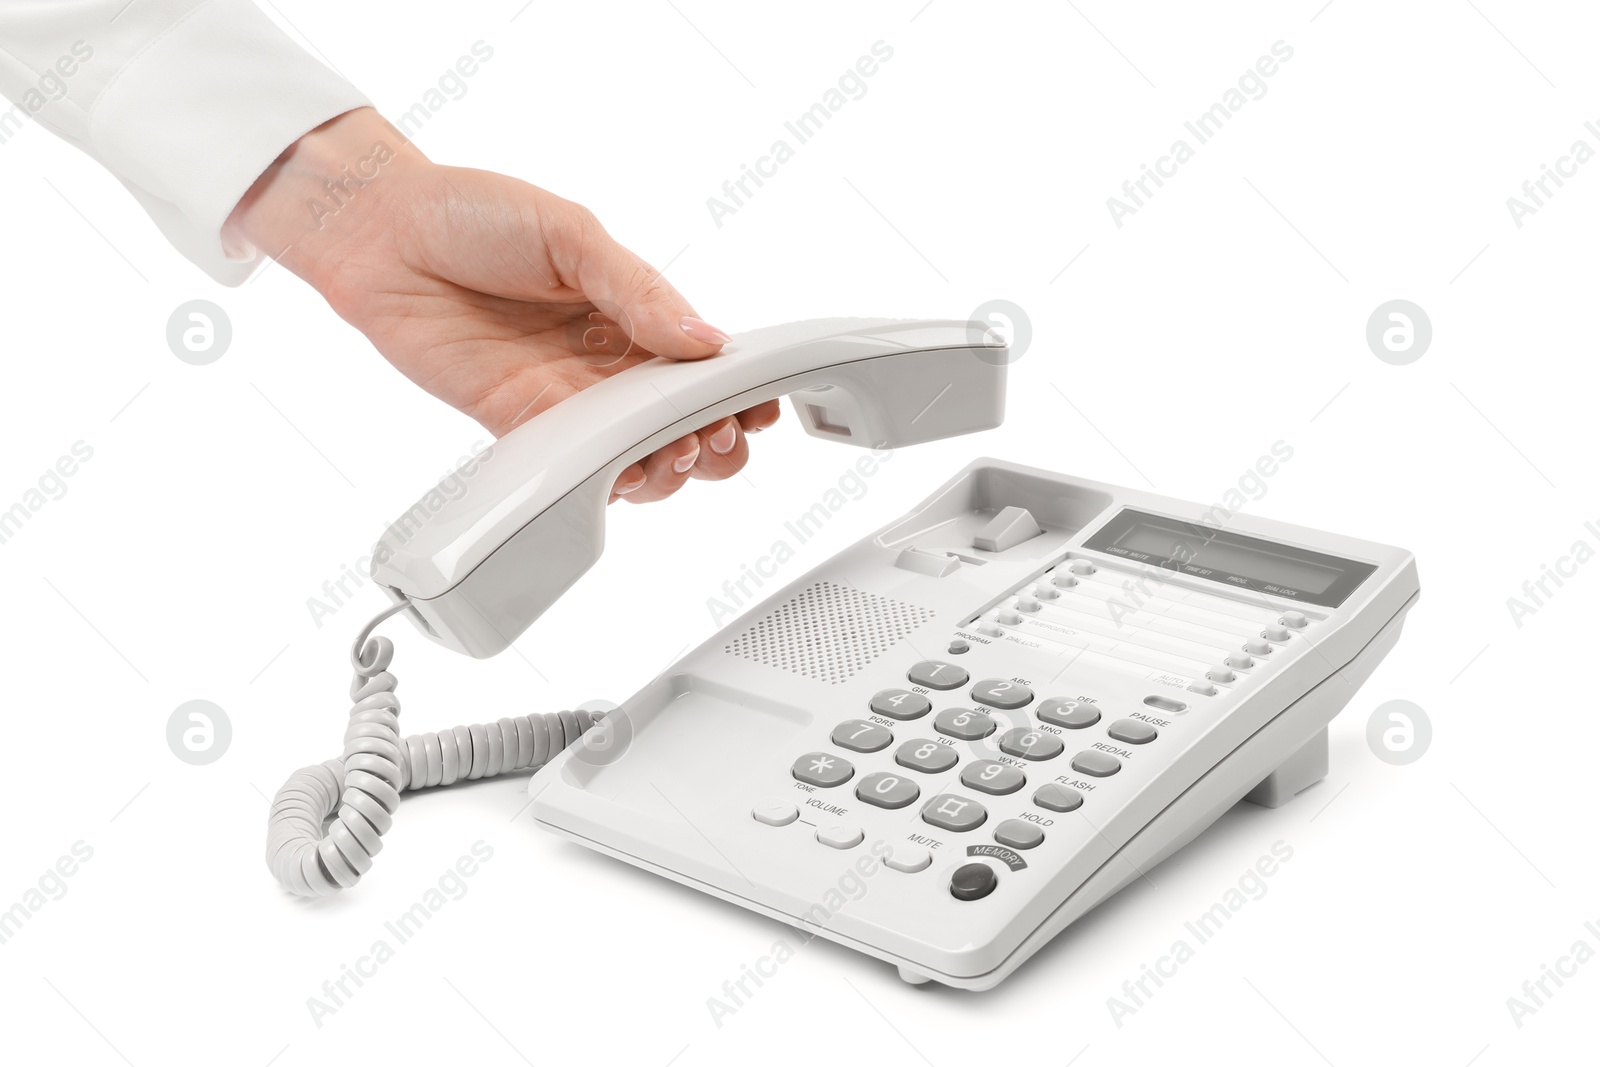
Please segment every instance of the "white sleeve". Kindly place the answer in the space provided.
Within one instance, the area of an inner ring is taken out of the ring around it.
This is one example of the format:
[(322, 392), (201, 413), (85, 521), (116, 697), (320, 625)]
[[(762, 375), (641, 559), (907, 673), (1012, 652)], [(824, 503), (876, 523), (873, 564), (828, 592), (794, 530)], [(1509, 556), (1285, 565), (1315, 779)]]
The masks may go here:
[(247, 278), (262, 256), (254, 248), (225, 248), (221, 228), (235, 205), (274, 159), (302, 135), (342, 113), (370, 103), (358, 90), (291, 41), (248, 0), (0, 0), (0, 91), (14, 106), (0, 112), (0, 145), (33, 119), (88, 153), (118, 177), (178, 250), (223, 284), (237, 285)]

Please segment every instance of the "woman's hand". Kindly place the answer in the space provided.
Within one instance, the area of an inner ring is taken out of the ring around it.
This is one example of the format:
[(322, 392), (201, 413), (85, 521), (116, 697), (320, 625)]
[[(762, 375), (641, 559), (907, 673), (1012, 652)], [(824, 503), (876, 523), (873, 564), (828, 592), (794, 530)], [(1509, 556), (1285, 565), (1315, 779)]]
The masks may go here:
[[(369, 107), (340, 116), (302, 138), (260, 178), (236, 208), (227, 227), (306, 280), (408, 378), (500, 436), (571, 394), (653, 356), (690, 360), (714, 357), (728, 336), (697, 317), (688, 303), (654, 269), (612, 239), (587, 209), (511, 177), (433, 164)], [(723, 479), (739, 471), (749, 458), (745, 435), (773, 424), (780, 410), (774, 400), (712, 424), (657, 451), (618, 476), (611, 499), (660, 500), (692, 478)]]

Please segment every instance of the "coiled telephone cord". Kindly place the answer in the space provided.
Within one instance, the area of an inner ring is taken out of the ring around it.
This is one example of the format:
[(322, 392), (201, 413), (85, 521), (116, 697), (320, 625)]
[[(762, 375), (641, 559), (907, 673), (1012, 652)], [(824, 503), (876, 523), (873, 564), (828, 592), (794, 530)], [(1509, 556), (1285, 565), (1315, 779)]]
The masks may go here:
[(269, 816), (266, 859), (279, 885), (301, 896), (325, 896), (355, 885), (370, 868), (398, 809), (402, 792), (539, 767), (595, 725), (603, 712), (567, 711), (500, 718), (497, 722), (401, 737), (399, 725), (400, 702), (395, 693), (397, 679), (388, 669), (395, 648), (388, 638), (371, 636), (375, 627), (408, 606), (400, 602), (376, 616), (359, 633), (352, 647), (351, 709), (341, 756), (297, 770), (276, 793)]

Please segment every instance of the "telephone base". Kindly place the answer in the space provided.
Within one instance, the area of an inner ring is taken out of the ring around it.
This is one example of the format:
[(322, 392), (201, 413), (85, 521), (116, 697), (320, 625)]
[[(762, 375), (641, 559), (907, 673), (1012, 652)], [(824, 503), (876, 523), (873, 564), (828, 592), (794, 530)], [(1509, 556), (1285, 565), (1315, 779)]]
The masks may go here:
[(1284, 805), (1299, 793), (1324, 779), (1329, 771), (1328, 728), (1324, 727), (1314, 736), (1243, 797), (1245, 801), (1267, 808), (1275, 808)]

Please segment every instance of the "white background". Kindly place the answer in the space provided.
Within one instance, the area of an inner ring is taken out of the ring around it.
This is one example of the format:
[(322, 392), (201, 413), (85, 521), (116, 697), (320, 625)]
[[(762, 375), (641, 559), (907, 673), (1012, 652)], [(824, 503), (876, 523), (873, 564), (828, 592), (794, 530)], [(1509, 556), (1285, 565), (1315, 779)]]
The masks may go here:
[[(1464, 2), (1195, 5), (880, 3), (488, 3), (355, 5), (283, 0), (270, 9), (393, 115), (412, 105), (479, 39), (495, 56), (417, 137), (434, 159), (512, 172), (586, 204), (726, 330), (835, 314), (963, 316), (993, 297), (1021, 304), (1034, 328), (1000, 430), (901, 452), (781, 576), (786, 581), (897, 515), (975, 455), (987, 454), (1202, 502), (1217, 501), (1279, 439), (1295, 451), (1248, 512), (1411, 548), (1424, 589), (1397, 648), (1334, 724), (1331, 777), (1281, 810), (1242, 807), (986, 995), (903, 986), (889, 967), (821, 942), (807, 948), (719, 1028), (705, 1005), (787, 929), (541, 834), (527, 822), (518, 778), (408, 797), (375, 871), (354, 893), (308, 906), (279, 892), (261, 863), (267, 798), (294, 767), (337, 754), (353, 630), (384, 602), (371, 587), (319, 629), (305, 605), (483, 433), (400, 378), (302, 284), (276, 267), (236, 291), (215, 286), (172, 252), (113, 179), (35, 126), (0, 147), (3, 390), (0, 507), (11, 506), (80, 439), (94, 456), (0, 553), (5, 731), (0, 907), (12, 905), (78, 840), (94, 855), (0, 952), (0, 1039), (10, 1059), (112, 1064), (381, 1062), (892, 1063), (1521, 1063), (1587, 1057), (1600, 962), (1586, 965), (1518, 1028), (1505, 1003), (1600, 920), (1594, 838), (1592, 661), (1600, 566), (1582, 568), (1519, 628), (1505, 602), (1592, 531), (1593, 254), (1600, 162), (1583, 169), (1519, 229), (1505, 203), (1600, 117), (1594, 19), (1574, 6)], [(607, 557), (506, 656), (470, 663), (394, 626), (406, 719), (414, 731), (628, 694), (714, 630), (705, 602), (845, 472), (855, 455), (803, 436), (787, 411), (742, 476), (650, 507), (614, 506)], [(881, 39), (895, 54), (825, 129), (719, 229), (704, 204)], [(307, 1002), (480, 839), (494, 851), (467, 889), (319, 1028)], [(1139, 212), (1115, 226), (1105, 203), (1281, 39), (1294, 58)], [(1295, 850), (1268, 888), (1120, 1027), (1106, 1005), (1280, 839)], [(211, 367), (179, 363), (164, 340), (167, 316), (193, 298), (216, 300), (234, 322), (233, 348)], [(1434, 323), (1432, 348), (1408, 367), (1381, 363), (1363, 339), (1372, 309), (1395, 297), (1420, 303)], [(1433, 719), (1433, 747), (1409, 767), (1385, 765), (1366, 746), (1366, 718), (1388, 699), (1414, 700)], [(172, 709), (199, 697), (225, 708), (235, 736), (219, 762), (192, 768), (166, 748)]]

